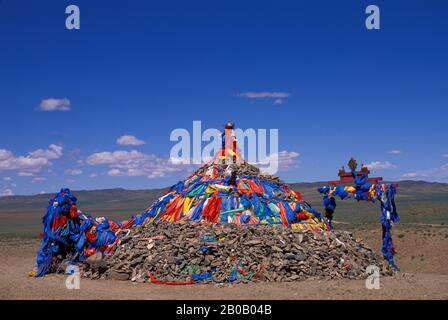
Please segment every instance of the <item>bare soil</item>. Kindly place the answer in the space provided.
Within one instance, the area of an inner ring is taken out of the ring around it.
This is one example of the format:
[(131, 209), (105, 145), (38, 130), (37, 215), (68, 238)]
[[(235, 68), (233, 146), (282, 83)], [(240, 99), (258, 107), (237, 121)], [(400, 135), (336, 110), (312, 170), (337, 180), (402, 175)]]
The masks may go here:
[[(366, 289), (364, 280), (312, 280), (284, 283), (266, 283), (260, 282), (244, 283), (221, 286), (211, 284), (183, 286), (169, 286), (146, 283), (138, 284), (127, 281), (81, 279), (81, 290), (68, 290), (65, 286), (65, 276), (61, 274), (52, 274), (39, 279), (26, 276), (28, 271), (32, 270), (35, 263), (35, 256), (40, 244), (38, 240), (16, 239), (0, 240), (0, 299), (165, 299), (282, 299), (448, 299), (448, 228), (444, 226), (432, 226), (428, 225), (402, 229), (397, 228), (394, 237), (398, 253), (396, 261), (402, 271), (391, 277), (381, 277), (379, 290)], [(356, 231), (357, 236), (361, 238), (376, 251), (380, 252), (380, 237), (379, 230)]]

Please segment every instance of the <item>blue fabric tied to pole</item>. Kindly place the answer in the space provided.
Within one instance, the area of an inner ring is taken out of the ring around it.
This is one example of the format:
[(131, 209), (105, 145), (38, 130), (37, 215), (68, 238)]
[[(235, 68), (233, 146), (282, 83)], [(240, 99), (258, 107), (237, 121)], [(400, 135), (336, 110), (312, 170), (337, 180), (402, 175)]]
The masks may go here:
[(175, 191), (179, 192), (185, 189), (185, 186), (184, 181), (180, 181), (178, 182), (170, 188), (170, 191)]
[(282, 203), (286, 211), (287, 220), (291, 223), (292, 222), (296, 219), (296, 214), (291, 208), (288, 202), (284, 201), (282, 201)]
[[(61, 236), (62, 230), (60, 227), (53, 231), (52, 226), (53, 221), (63, 215), (68, 215), (71, 206), (76, 204), (77, 198), (71, 194), (69, 189), (63, 187), (58, 194), (52, 199), (50, 199), (47, 211), (42, 220), (44, 227), (44, 235), (41, 247), (38, 252), (36, 260), (38, 266), (36, 274), (36, 277), (42, 277), (50, 270), (52, 261), (54, 255), (58, 254), (61, 249), (61, 245), (66, 246), (68, 245), (67, 241)], [(66, 231), (64, 229), (64, 235), (66, 235)]]
[[(392, 238), (392, 224), (399, 221), (399, 216), (397, 212), (394, 199), (396, 192), (396, 188), (394, 184), (387, 185), (371, 184), (367, 184), (368, 178), (368, 174), (362, 174), (359, 178), (356, 171), (351, 171), (354, 178), (355, 188), (352, 196), (358, 201), (370, 201), (374, 202), (375, 198), (381, 202), (381, 221), (383, 229), (382, 246), (382, 254), (392, 268), (399, 270), (394, 261), (394, 257), (395, 251)], [(323, 194), (323, 202), (326, 212), (334, 213), (336, 207), (335, 196), (339, 196), (342, 200), (351, 196), (351, 194), (345, 190), (344, 186), (340, 185), (333, 188), (329, 186), (325, 186), (318, 189), (319, 193)], [(374, 196), (370, 193), (374, 190)], [(331, 227), (331, 219), (329, 222)]]
[(358, 201), (365, 201), (369, 200), (370, 196), (365, 192), (361, 190), (357, 190), (355, 194), (354, 193), (354, 198)]
[(260, 201), (258, 196), (254, 193), (252, 196), (252, 200), (254, 211), (255, 214), (258, 215), (260, 211)]
[(364, 173), (359, 176), (358, 177), (358, 172), (355, 170), (353, 170), (352, 173), (354, 180), (355, 185), (358, 186), (362, 186), (366, 184), (367, 183), (368, 175)]
[(225, 190), (220, 190), (219, 189), (218, 194), (219, 197), (223, 197), (223, 198), (227, 196), (228, 194), (229, 193)]
[(242, 195), (241, 198), (241, 203), (242, 203), (244, 208), (247, 209), (251, 208), (252, 207), (252, 203), (251, 202), (247, 197), (246, 195)]
[[(74, 217), (70, 216), (72, 208), (76, 210), (76, 197), (66, 188), (62, 188), (58, 194), (53, 198), (49, 202), (46, 213), (42, 220), (44, 226), (42, 243), (36, 257), (37, 267), (36, 277), (41, 277), (50, 271), (54, 257), (65, 257), (70, 256), (75, 257), (73, 262), (82, 261), (86, 260), (85, 249), (92, 249), (99, 250), (100, 252), (115, 242), (118, 238), (115, 233), (111, 229), (109, 221), (106, 219), (99, 223), (90, 215), (81, 214)], [(91, 231), (95, 225), (95, 231), (93, 231), (94, 238), (90, 244), (87, 240), (86, 233)], [(77, 210), (74, 211), (77, 215)], [(117, 223), (118, 227), (121, 224)]]
[(191, 220), (195, 221), (196, 220), (200, 220), (203, 207), (205, 200), (202, 200), (199, 204), (195, 209), (193, 212), (192, 217), (191, 215)]
[(247, 224), (250, 220), (250, 216), (248, 215), (243, 215), (240, 217), (240, 220), (243, 224)]
[(343, 186), (337, 186), (335, 192), (332, 194), (335, 196), (339, 196), (342, 200), (348, 197), (349, 195), (350, 194), (346, 191), (345, 191)]
[(324, 207), (332, 213), (335, 211), (336, 206), (336, 202), (334, 198), (335, 197), (325, 197), (323, 200)]

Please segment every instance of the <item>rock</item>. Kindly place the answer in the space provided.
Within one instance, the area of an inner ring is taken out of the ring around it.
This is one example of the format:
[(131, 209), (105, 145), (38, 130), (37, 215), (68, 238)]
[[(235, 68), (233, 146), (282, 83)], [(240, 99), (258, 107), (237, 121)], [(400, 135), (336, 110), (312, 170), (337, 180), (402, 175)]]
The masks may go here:
[(261, 240), (251, 240), (245, 243), (248, 245), (257, 245), (262, 243)]
[(292, 253), (286, 253), (285, 256), (286, 259), (291, 259), (289, 260), (296, 259), (296, 255)]
[(98, 252), (90, 256), (86, 259), (86, 263), (90, 265), (95, 264), (103, 260), (103, 256), (101, 252)]
[[(293, 230), (281, 227), (248, 226), (243, 228), (230, 224), (206, 224), (194, 222), (182, 223), (157, 222), (145, 225), (137, 230), (133, 230), (126, 242), (117, 247), (113, 254), (105, 256), (93, 256), (86, 260), (85, 276), (92, 278), (110, 278), (118, 280), (131, 280), (137, 282), (147, 282), (146, 272), (150, 272), (160, 281), (184, 281), (194, 273), (205, 273), (213, 271), (213, 278), (225, 281), (237, 265), (244, 274), (257, 273), (263, 264), (265, 270), (259, 278), (250, 280), (265, 281), (299, 281), (307, 278), (320, 279), (333, 279), (348, 278), (359, 279), (367, 277), (366, 268), (370, 264), (382, 265), (377, 255), (349, 233), (337, 231), (316, 235), (310, 231)], [(386, 264), (380, 267), (382, 275), (393, 274)], [(143, 241), (138, 239), (154, 237), (164, 235), (162, 240)], [(203, 245), (207, 245), (207, 251), (200, 250)], [(99, 264), (104, 264), (102, 268), (94, 267)], [(147, 245), (151, 244), (150, 250)]]
[(143, 261), (143, 257), (139, 256), (141, 257), (139, 257), (135, 259), (130, 262), (130, 266), (133, 267), (139, 264)]
[(297, 253), (295, 258), (297, 259), (295, 260), (302, 261), (303, 261), (307, 259), (307, 256), (305, 254), (299, 253)]
[(125, 281), (125, 280), (129, 280), (130, 276), (128, 273), (121, 272), (113, 270), (112, 271), (111, 269), (110, 274), (111, 279)]

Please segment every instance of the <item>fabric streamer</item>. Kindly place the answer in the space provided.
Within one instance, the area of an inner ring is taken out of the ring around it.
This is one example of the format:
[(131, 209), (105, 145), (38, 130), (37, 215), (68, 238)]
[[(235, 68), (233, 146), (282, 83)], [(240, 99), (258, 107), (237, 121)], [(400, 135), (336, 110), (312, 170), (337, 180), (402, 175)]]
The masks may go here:
[(351, 170), (355, 186), (344, 186), (340, 185), (332, 187), (330, 186), (325, 186), (318, 189), (319, 193), (323, 194), (323, 201), (326, 217), (329, 223), (330, 228), (333, 228), (331, 221), (336, 208), (336, 197), (339, 197), (341, 200), (352, 197), (358, 201), (367, 201), (374, 202), (377, 200), (381, 203), (382, 243), (382, 252), (383, 256), (388, 262), (390, 266), (396, 270), (399, 270), (394, 261), (395, 251), (392, 238), (392, 225), (400, 220), (396, 208), (394, 199), (396, 192), (396, 186), (393, 184), (388, 185), (384, 184), (368, 184), (368, 175), (365, 173), (359, 175), (356, 170)]

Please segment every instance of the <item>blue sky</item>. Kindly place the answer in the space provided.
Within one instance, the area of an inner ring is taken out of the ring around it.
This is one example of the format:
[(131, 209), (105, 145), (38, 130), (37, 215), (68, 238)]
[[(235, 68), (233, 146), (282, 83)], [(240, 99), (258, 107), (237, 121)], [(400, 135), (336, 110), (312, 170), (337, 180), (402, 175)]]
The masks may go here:
[[(79, 189), (120, 187), (137, 189), (171, 185), (187, 174), (186, 170), (165, 164), (174, 143), (168, 139), (174, 128), (192, 129), (192, 120), (201, 120), (203, 128), (220, 128), (229, 119), (241, 128), (279, 128), (279, 147), (286, 159), (278, 175), (290, 182), (335, 179), (338, 170), (353, 154), (360, 162), (370, 164), (376, 174), (391, 180), (414, 179), (448, 182), (448, 153), (446, 120), (448, 116), (448, 67), (447, 20), (448, 5), (447, 1), (194, 1), (38, 1), (2, 0), (0, 6), (0, 194), (30, 194), (56, 191), (63, 186)], [(65, 29), (65, 7), (70, 4), (78, 5), (81, 12), (81, 30)], [(368, 4), (377, 4), (381, 11), (381, 30), (366, 30), (364, 23)], [(116, 140), (123, 135), (133, 135), (140, 143), (129, 137)]]

